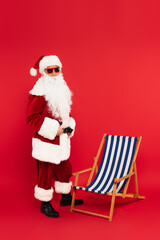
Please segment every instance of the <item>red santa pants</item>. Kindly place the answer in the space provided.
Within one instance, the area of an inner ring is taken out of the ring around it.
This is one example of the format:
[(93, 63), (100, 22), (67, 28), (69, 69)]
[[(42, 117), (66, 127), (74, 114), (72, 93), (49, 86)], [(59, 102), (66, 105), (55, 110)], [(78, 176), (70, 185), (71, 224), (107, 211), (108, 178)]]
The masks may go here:
[(61, 163), (57, 165), (52, 163), (44, 162), (37, 160), (37, 181), (38, 183), (36, 187), (35, 188), (35, 195), (34, 193), (35, 198), (36, 198), (42, 201), (49, 201), (52, 199), (53, 195), (52, 181), (54, 178), (55, 182), (55, 191), (58, 193), (66, 194), (70, 192), (72, 183), (69, 181), (72, 174), (72, 166), (69, 161), (69, 160), (62, 161)]

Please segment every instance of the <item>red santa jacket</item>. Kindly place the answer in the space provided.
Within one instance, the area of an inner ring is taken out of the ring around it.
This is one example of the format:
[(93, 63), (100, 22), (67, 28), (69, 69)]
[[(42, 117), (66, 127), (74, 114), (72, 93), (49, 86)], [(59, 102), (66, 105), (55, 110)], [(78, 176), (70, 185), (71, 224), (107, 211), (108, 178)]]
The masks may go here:
[[(69, 137), (67, 133), (63, 133), (60, 137), (56, 136), (59, 127), (62, 123), (59, 119), (55, 119), (52, 115), (51, 111), (50, 110), (43, 94), (39, 95), (34, 95), (32, 91), (31, 90), (29, 97), (29, 101), (27, 111), (27, 124), (33, 128), (36, 132), (35, 135), (32, 140), (32, 156), (37, 159), (41, 161), (54, 163), (55, 164), (59, 164), (60, 162), (68, 159), (70, 155), (70, 137), (72, 137), (74, 133), (74, 131)], [(75, 129), (75, 123), (74, 119), (70, 116), (69, 122), (70, 122), (69, 126), (73, 129)]]

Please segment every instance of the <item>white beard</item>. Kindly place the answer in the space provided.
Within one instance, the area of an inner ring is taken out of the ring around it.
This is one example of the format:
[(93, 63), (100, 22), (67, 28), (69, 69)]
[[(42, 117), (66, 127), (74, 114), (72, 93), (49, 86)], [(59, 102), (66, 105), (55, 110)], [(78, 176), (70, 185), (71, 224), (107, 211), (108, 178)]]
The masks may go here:
[(49, 108), (52, 113), (52, 117), (53, 116), (58, 119), (62, 122), (62, 127), (64, 127), (64, 128), (69, 126), (70, 119), (69, 114), (70, 114), (72, 101), (71, 99), (72, 93), (64, 80), (62, 73), (55, 77), (48, 76), (46, 73), (44, 76), (42, 76), (44, 84), (44, 90), (45, 94), (44, 96), (46, 100), (48, 103)]

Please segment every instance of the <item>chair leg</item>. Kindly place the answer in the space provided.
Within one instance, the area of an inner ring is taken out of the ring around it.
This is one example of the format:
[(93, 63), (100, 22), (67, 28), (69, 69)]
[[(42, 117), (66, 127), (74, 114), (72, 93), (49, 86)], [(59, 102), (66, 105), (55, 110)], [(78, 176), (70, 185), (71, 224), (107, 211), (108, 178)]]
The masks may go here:
[(76, 189), (74, 189), (73, 192), (72, 196), (72, 200), (70, 212), (72, 213), (73, 211), (74, 206), (75, 202), (76, 193)]
[(135, 185), (136, 195), (137, 199), (139, 195), (138, 186), (138, 181), (137, 172), (136, 163), (134, 163), (134, 167), (135, 177), (134, 175), (135, 179)]
[(113, 213), (115, 201), (115, 197), (117, 184), (115, 182), (114, 184), (113, 191), (111, 203), (110, 212), (109, 221), (111, 222), (113, 217)]
[[(72, 213), (73, 211), (74, 206), (75, 202), (76, 193), (76, 189), (74, 189), (73, 192), (72, 199), (70, 212)], [(73, 185), (77, 186), (78, 182), (79, 174), (77, 174), (75, 178), (75, 184)]]

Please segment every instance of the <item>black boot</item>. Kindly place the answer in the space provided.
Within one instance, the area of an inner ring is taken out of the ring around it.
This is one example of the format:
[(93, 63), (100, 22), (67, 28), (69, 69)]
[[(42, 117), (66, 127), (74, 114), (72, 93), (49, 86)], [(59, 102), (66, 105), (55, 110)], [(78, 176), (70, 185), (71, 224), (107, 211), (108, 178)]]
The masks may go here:
[[(68, 194), (62, 194), (60, 202), (60, 206), (66, 206), (71, 205), (72, 199), (72, 197), (70, 193)], [(76, 199), (75, 201), (75, 205), (78, 205), (83, 204), (83, 200), (81, 199)]]
[(45, 215), (49, 217), (58, 218), (59, 217), (59, 213), (53, 209), (53, 208), (50, 202), (41, 202), (41, 212), (45, 214)]

